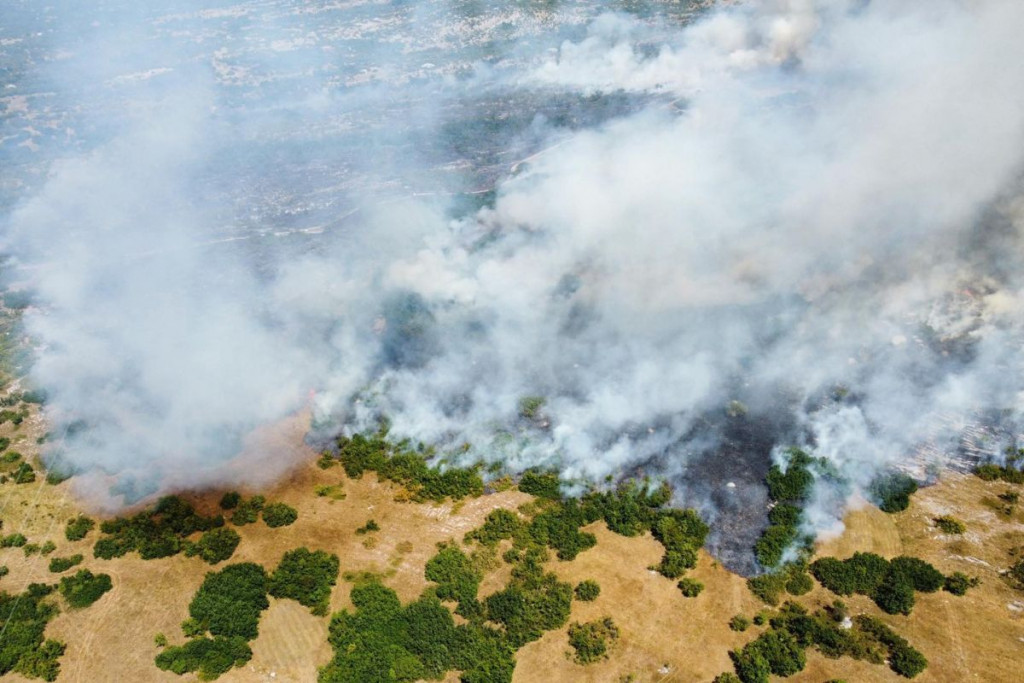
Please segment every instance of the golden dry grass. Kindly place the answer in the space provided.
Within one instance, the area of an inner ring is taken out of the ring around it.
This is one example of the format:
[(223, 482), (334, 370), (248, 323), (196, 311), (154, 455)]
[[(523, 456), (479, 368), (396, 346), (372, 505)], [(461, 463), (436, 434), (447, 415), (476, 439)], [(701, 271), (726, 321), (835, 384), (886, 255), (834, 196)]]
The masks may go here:
[[(849, 512), (843, 534), (820, 544), (818, 553), (845, 557), (860, 549), (890, 557), (904, 553), (930, 560), (943, 572), (961, 571), (981, 577), (983, 584), (961, 599), (943, 592), (921, 596), (911, 617), (884, 616), (868, 599), (857, 596), (846, 600), (852, 611), (880, 616), (927, 656), (931, 664), (917, 681), (1016, 681), (1024, 642), (1024, 593), (1012, 590), (999, 578), (1012, 547), (1024, 545), (1023, 514), (1007, 517), (994, 510), (995, 495), (1011, 487), (951, 473), (938, 485), (918, 492), (907, 512), (889, 516), (868, 505)], [(623, 538), (599, 523), (591, 526), (598, 545), (570, 562), (551, 561), (548, 566), (565, 581), (598, 580), (602, 595), (592, 603), (573, 602), (570, 620), (583, 622), (611, 615), (622, 635), (606, 660), (589, 666), (576, 665), (569, 656), (566, 629), (550, 632), (518, 653), (515, 683), (574, 681), (698, 682), (732, 669), (727, 652), (755, 638), (758, 628), (734, 634), (727, 622), (737, 612), (751, 616), (764, 607), (749, 593), (742, 578), (725, 570), (704, 552), (691, 576), (706, 584), (698, 598), (683, 598), (673, 582), (647, 569), (659, 559), (663, 548), (649, 536)], [(349, 481), (339, 467), (321, 471), (289, 422), (286, 438), (264, 439), (282, 460), (298, 464), (275, 486), (260, 493), (297, 508), (300, 519), (292, 526), (269, 530), (262, 522), (237, 528), (243, 540), (231, 562), (254, 561), (272, 570), (284, 552), (301, 545), (338, 554), (343, 572), (375, 572), (406, 601), (414, 600), (428, 584), (422, 573), (438, 542), (460, 539), (496, 507), (514, 509), (531, 497), (511, 490), (452, 505), (395, 502), (399, 489), (370, 475)], [(58, 547), (52, 556), (84, 553), (83, 567), (112, 575), (114, 589), (89, 609), (63, 612), (49, 625), (46, 635), (68, 643), (62, 662), (60, 681), (189, 681), (195, 676), (179, 677), (156, 669), (154, 635), (162, 631), (174, 644), (184, 641), (179, 625), (187, 616), (187, 603), (211, 567), (196, 558), (176, 557), (146, 562), (134, 555), (106, 562), (90, 556), (97, 532), (74, 544), (63, 538), (64, 521), (77, 514), (82, 504), (71, 497), (68, 483), (49, 487), (40, 480), (33, 484), (0, 486), (0, 516), (5, 520), (4, 532), (23, 531), (33, 543), (52, 540)], [(245, 666), (222, 677), (223, 681), (310, 681), (331, 653), (326, 643), (327, 620), (290, 601), (275, 601), (261, 620), (261, 636), (251, 643), (255, 657)], [(809, 651), (807, 669), (790, 680), (819, 683), (832, 678), (866, 682), (899, 680), (888, 668), (845, 659), (831, 660)], [(33, 581), (54, 582), (58, 577), (47, 570), (48, 559), (15, 548), (0, 550), (0, 563), (10, 566), (11, 574), (0, 581), (0, 588), (15, 593)], [(35, 455), (39, 420), (10, 431), (22, 453)], [(966, 522), (968, 532), (959, 538), (941, 535), (930, 520), (948, 513)], [(481, 585), (482, 597), (502, 587), (509, 578), (509, 567), (502, 563)], [(331, 599), (331, 611), (348, 607), (351, 583), (340, 579)], [(215, 512), (221, 490), (186, 496), (207, 513)], [(829, 603), (836, 597), (819, 587), (799, 600), (811, 608)], [(354, 531), (372, 517), (382, 527), (369, 544)], [(316, 486), (340, 485), (345, 499), (315, 496)], [(12, 674), (4, 680), (24, 680)]]

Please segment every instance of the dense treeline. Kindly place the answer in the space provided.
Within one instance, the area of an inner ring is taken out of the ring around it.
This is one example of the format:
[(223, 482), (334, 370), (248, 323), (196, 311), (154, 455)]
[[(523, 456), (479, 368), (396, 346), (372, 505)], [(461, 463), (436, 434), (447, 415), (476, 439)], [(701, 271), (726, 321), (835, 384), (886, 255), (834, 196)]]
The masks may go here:
[(240, 667), (251, 659), (252, 652), (245, 639), (240, 636), (225, 637), (219, 636), (212, 638), (201, 637), (191, 640), (182, 646), (168, 647), (156, 656), (155, 663), (162, 670), (168, 670), (179, 675), (191, 672), (198, 672), (199, 679), (206, 681), (213, 680), (234, 667)]
[(894, 472), (877, 477), (869, 487), (869, 493), (882, 511), (889, 513), (894, 513), (906, 510), (909, 506), (911, 495), (917, 491), (918, 486), (915, 480), (907, 474), (899, 472)]
[(873, 553), (856, 553), (850, 558), (841, 561), (831, 557), (820, 558), (811, 564), (810, 571), (821, 584), (838, 595), (850, 595), (857, 593), (871, 597), (882, 610), (890, 614), (910, 614), (915, 602), (914, 592), (934, 592), (946, 587), (949, 592), (960, 595), (973, 583), (970, 579), (951, 576), (947, 578), (930, 564), (917, 558), (901, 556), (889, 561)]
[(452, 467), (442, 470), (429, 462), (434, 454), (432, 450), (421, 446), (417, 449), (410, 448), (407, 442), (394, 443), (387, 440), (385, 431), (368, 438), (358, 433), (351, 438), (338, 437), (338, 456), (348, 476), (359, 479), (365, 471), (374, 471), (381, 479), (393, 481), (402, 485), (411, 492), (414, 500), (423, 501), (427, 500), (441, 501), (449, 497), (456, 500), (469, 496), (477, 496), (483, 493), (484, 487), (478, 467), (464, 468)]
[(159, 500), (153, 509), (142, 512), (132, 517), (104, 521), (99, 527), (104, 535), (94, 545), (94, 554), (97, 558), (108, 559), (121, 556), (136, 550), (144, 560), (173, 556), (185, 548), (184, 539), (191, 534), (223, 526), (223, 517), (206, 517), (199, 515), (189, 503), (175, 496), (168, 496)]
[(0, 675), (13, 671), (31, 678), (41, 678), (47, 681), (55, 681), (59, 672), (59, 658), (64, 652), (64, 644), (54, 640), (44, 640), (44, 632), (47, 624), (57, 613), (57, 607), (45, 599), (53, 592), (53, 587), (40, 584), (32, 584), (22, 593), (16, 596), (0, 591), (0, 622), (3, 626), (3, 636), (0, 640)]
[(771, 675), (787, 677), (803, 670), (806, 664), (806, 648), (813, 647), (827, 657), (836, 658), (845, 656), (878, 664), (888, 662), (891, 669), (902, 677), (913, 678), (927, 667), (927, 660), (905, 640), (880, 621), (863, 614), (849, 621), (845, 605), (838, 601), (831, 606), (811, 614), (798, 604), (788, 602), (769, 620), (770, 628), (739, 650), (729, 652), (734, 664), (736, 679), (724, 675), (715, 680), (727, 681), (738, 680), (744, 683), (768, 683)]

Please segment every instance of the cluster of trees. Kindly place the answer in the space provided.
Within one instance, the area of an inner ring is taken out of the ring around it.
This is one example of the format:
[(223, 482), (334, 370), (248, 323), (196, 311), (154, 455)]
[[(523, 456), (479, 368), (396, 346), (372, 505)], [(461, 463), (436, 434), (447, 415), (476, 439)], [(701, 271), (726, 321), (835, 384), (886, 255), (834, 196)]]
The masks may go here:
[(262, 611), (270, 605), (267, 597), (269, 578), (262, 566), (254, 563), (230, 564), (221, 571), (208, 573), (189, 606), (190, 619), (182, 625), (186, 635), (200, 635), (208, 631), (211, 635), (228, 637), (237, 636), (247, 640), (257, 638), (259, 621)]
[(909, 507), (910, 496), (918, 490), (917, 482), (907, 474), (900, 472), (894, 472), (881, 475), (874, 480), (869, 487), (869, 493), (882, 511), (889, 513), (895, 513), (905, 510)]
[(81, 563), (84, 559), (81, 553), (66, 557), (55, 557), (50, 559), (49, 566), (49, 571), (55, 573), (61, 573)]
[(747, 584), (752, 593), (769, 605), (778, 605), (784, 593), (796, 596), (805, 594), (813, 588), (813, 581), (807, 571), (807, 564), (802, 559), (797, 561), (789, 562), (770, 573), (749, 578)]
[(786, 550), (798, 540), (804, 505), (811, 492), (814, 482), (814, 475), (811, 468), (817, 461), (800, 449), (792, 448), (787, 451), (788, 460), (785, 470), (773, 463), (766, 478), (769, 496), (774, 503), (768, 514), (769, 524), (755, 546), (755, 554), (760, 564), (765, 567), (778, 567)]
[(75, 541), (82, 540), (95, 526), (95, 522), (84, 514), (68, 521), (65, 530), (65, 536), (68, 541)]
[(449, 497), (456, 500), (469, 496), (477, 496), (483, 494), (484, 486), (478, 467), (463, 468), (451, 467), (443, 470), (430, 464), (435, 453), (421, 444), (417, 449), (410, 448), (408, 442), (391, 443), (386, 437), (387, 433), (383, 431), (369, 438), (357, 433), (350, 439), (343, 436), (338, 439), (338, 456), (348, 476), (359, 479), (365, 471), (375, 471), (379, 478), (399, 483), (409, 490), (415, 501), (441, 501)]
[(798, 604), (788, 602), (769, 619), (770, 628), (739, 650), (729, 652), (734, 664), (735, 678), (724, 675), (715, 680), (749, 683), (768, 683), (771, 675), (788, 677), (804, 669), (806, 662), (806, 649), (812, 646), (827, 657), (836, 658), (846, 656), (879, 664), (888, 661), (891, 669), (901, 676), (911, 678), (923, 671), (927, 664), (925, 658), (906, 641), (878, 620), (862, 614), (847, 623), (848, 612), (844, 604), (838, 601), (829, 606), (812, 614)]
[(57, 607), (44, 599), (53, 592), (53, 587), (40, 584), (32, 584), (22, 593), (16, 596), (0, 591), (0, 622), (4, 629), (3, 636), (0, 640), (0, 675), (13, 671), (31, 678), (41, 678), (46, 681), (55, 681), (59, 672), (59, 659), (65, 648), (64, 644), (54, 640), (44, 640), (44, 632), (47, 624), (57, 613)]
[(240, 667), (251, 659), (252, 652), (245, 638), (238, 636), (217, 636), (213, 638), (202, 637), (193, 639), (181, 646), (168, 647), (158, 654), (154, 661), (161, 670), (168, 670), (179, 675), (191, 672), (198, 672), (199, 679), (206, 681), (213, 680), (234, 667)]
[[(932, 565), (918, 558), (901, 556), (889, 561), (873, 553), (856, 553), (850, 558), (842, 561), (832, 557), (820, 558), (811, 564), (810, 571), (821, 584), (836, 594), (843, 595), (862, 594), (871, 597), (882, 610), (890, 614), (910, 614), (915, 602), (914, 591), (934, 592), (948, 585), (950, 593), (961, 594), (967, 590), (960, 578), (947, 578)], [(967, 587), (972, 583), (967, 578)]]
[(380, 530), (380, 525), (373, 519), (369, 519), (363, 526), (356, 529), (355, 533), (358, 535), (365, 535), (369, 533), (375, 532)]
[(986, 481), (1002, 480), (1008, 483), (1016, 484), (1020, 484), (1024, 483), (1024, 470), (1019, 469), (1016, 465), (1019, 458), (1015, 458), (1013, 461), (1004, 466), (993, 464), (987, 464), (976, 467), (974, 471), (977, 476)]
[(327, 615), (331, 589), (336, 583), (339, 570), (339, 560), (337, 556), (320, 550), (312, 551), (303, 547), (285, 553), (269, 580), (268, 590), (272, 596), (279, 598), (290, 598), (311, 609), (312, 614), (322, 616)]
[(435, 596), (428, 594), (403, 607), (394, 591), (374, 581), (354, 586), (351, 596), (355, 612), (345, 610), (334, 615), (330, 623), (329, 641), (335, 652), (332, 661), (320, 671), (320, 683), (347, 683), (354, 680), (363, 683), (386, 683), (441, 678), (448, 670), (462, 671), (461, 680), (467, 683), (510, 683), (514, 666), (513, 652), (499, 631), (477, 622), (456, 626), (451, 613)]
[(235, 490), (224, 493), (219, 503), (220, 507), (226, 512), (231, 511), (230, 522), (238, 527), (257, 522), (261, 515), (265, 523), (272, 528), (287, 526), (295, 522), (299, 516), (296, 509), (284, 503), (279, 502), (267, 504), (265, 496), (256, 495), (246, 499)]
[(610, 617), (605, 618), (581, 624), (575, 621), (568, 629), (569, 643), (575, 652), (573, 656), (575, 662), (584, 665), (598, 661), (606, 657), (608, 649), (619, 637), (619, 630)]
[(61, 594), (72, 608), (79, 609), (90, 606), (112, 588), (111, 576), (104, 574), (94, 574), (86, 569), (81, 569), (72, 576), (61, 578), (59, 585), (59, 590)]
[[(229, 520), (237, 526), (240, 526), (255, 523), (259, 518), (260, 513), (263, 509), (266, 502), (265, 497), (261, 495), (256, 495), (246, 500), (240, 500), (236, 502), (233, 508), (227, 508), (234, 510)], [(222, 506), (225, 501), (222, 497)]]
[(945, 534), (958, 535), (965, 533), (966, 529), (966, 525), (961, 521), (951, 516), (945, 515), (933, 519), (938, 528)]
[(477, 592), (483, 575), (474, 565), (471, 559), (453, 544), (443, 544), (436, 555), (427, 562), (425, 569), (425, 578), (438, 584), (434, 592), (441, 601), (453, 601), (457, 603), (456, 613), (466, 618), (474, 618), (481, 614), (481, 606), (477, 599)]
[(94, 545), (94, 554), (97, 558), (108, 559), (121, 556), (136, 550), (144, 560), (172, 556), (186, 548), (184, 541), (191, 534), (223, 526), (223, 517), (206, 517), (199, 515), (189, 503), (175, 496), (161, 498), (153, 508), (131, 517), (105, 521), (99, 526), (104, 535)]

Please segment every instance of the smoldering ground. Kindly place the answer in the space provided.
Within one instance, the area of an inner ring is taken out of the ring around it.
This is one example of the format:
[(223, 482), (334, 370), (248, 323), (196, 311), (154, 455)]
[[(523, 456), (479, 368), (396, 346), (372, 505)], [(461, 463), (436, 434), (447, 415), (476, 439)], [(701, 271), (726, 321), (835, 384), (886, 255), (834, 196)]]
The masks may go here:
[[(64, 84), (95, 65), (86, 57), (45, 69), (56, 99), (89, 101), (79, 125), (118, 104), (117, 124), (73, 145), (54, 140), (45, 180), (27, 184), (6, 219), (9, 248), (30, 273), (41, 304), (26, 320), (40, 347), (33, 378), (51, 393), (47, 409), (55, 425), (75, 425), (61, 442), (62, 457), (82, 471), (141, 481), (151, 487), (217, 484), (243, 433), (312, 402), (316, 426), (326, 432), (372, 428), (385, 415), (395, 436), (428, 442), (463, 459), (558, 468), (567, 478), (596, 481), (643, 471), (677, 482), (679, 503), (699, 506), (721, 532), (710, 543), (733, 566), (747, 568), (766, 502), (760, 482), (778, 447), (797, 443), (830, 460), (852, 494), (889, 467), (910, 465), (923, 451), (940, 466), (958, 451), (962, 428), (948, 416), (1000, 415), (1000, 435), (983, 449), (992, 458), (1019, 432), (1021, 395), (1020, 170), (1024, 132), (1024, 49), (1014, 34), (1024, 12), (1016, 3), (781, 1), (731, 5), (689, 15), (599, 15), (597, 4), (505, 13), (501, 22), (435, 5), (301, 12), (286, 3), (137, 15), (113, 24), (126, 42), (156, 40), (161, 48), (149, 61), (125, 49), (126, 71), (146, 76), (85, 92)], [(810, 517), (820, 529), (838, 518), (843, 497), (821, 495)]]

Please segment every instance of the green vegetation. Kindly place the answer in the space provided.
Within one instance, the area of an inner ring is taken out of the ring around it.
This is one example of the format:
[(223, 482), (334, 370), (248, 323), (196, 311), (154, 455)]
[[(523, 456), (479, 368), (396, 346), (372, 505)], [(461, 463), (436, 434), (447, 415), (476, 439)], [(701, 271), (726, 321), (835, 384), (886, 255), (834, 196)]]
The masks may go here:
[(951, 516), (945, 515), (933, 519), (936, 525), (943, 533), (953, 535), (959, 535), (965, 533), (966, 527), (964, 523), (957, 519)]
[(0, 539), (0, 548), (19, 547), (24, 547), (27, 543), (27, 539), (22, 533), (13, 533)]
[(25, 484), (34, 482), (36, 479), (36, 474), (32, 467), (26, 462), (21, 462), (11, 475), (11, 479), (17, 484)]
[(910, 497), (918, 488), (916, 481), (908, 475), (900, 472), (893, 472), (879, 477), (874, 480), (869, 488), (869, 492), (882, 511), (889, 513), (895, 513), (905, 510), (909, 507)]
[(515, 649), (540, 638), (544, 631), (560, 628), (567, 622), (573, 593), (571, 584), (560, 582), (555, 574), (544, 571), (542, 565), (545, 555), (529, 550), (518, 565), (513, 568), (512, 579), (507, 587), (490, 595), (484, 602), (487, 620), (503, 625), (506, 642)]
[(232, 491), (224, 493), (218, 505), (224, 510), (232, 510), (238, 507), (242, 500), (241, 494), (236, 491)]
[(244, 638), (239, 636), (224, 637), (218, 636), (211, 639), (203, 637), (191, 640), (182, 646), (168, 647), (155, 657), (156, 667), (180, 675), (190, 672), (198, 672), (199, 679), (205, 681), (213, 680), (234, 667), (240, 667), (251, 659), (252, 652)]
[(838, 595), (864, 594), (872, 598), (881, 609), (890, 614), (909, 614), (914, 606), (914, 591), (931, 592), (939, 590), (946, 583), (946, 578), (930, 564), (917, 558), (902, 556), (889, 561), (872, 553), (856, 553), (850, 558), (842, 561), (829, 557), (822, 558), (811, 564), (810, 570), (822, 585)]
[(807, 572), (807, 564), (801, 561), (787, 563), (773, 571), (763, 575), (749, 578), (746, 583), (751, 592), (767, 604), (774, 606), (779, 604), (783, 594), (787, 593), (797, 596), (805, 594), (813, 588), (813, 582)]
[(1006, 572), (1005, 576), (1008, 582), (1014, 587), (1020, 590), (1024, 590), (1024, 560), (1019, 560)]
[(319, 616), (327, 615), (331, 589), (336, 583), (339, 570), (339, 560), (337, 556), (320, 550), (311, 551), (303, 547), (285, 553), (269, 581), (269, 591), (272, 596), (279, 598), (290, 598), (311, 609), (312, 613)]
[(584, 580), (575, 587), (574, 592), (576, 599), (585, 602), (589, 602), (595, 600), (600, 594), (600, 586), (596, 581), (590, 580)]
[(168, 639), (164, 633), (161, 632), (154, 635), (154, 645), (162, 648), (168, 646)]
[(355, 533), (358, 535), (365, 535), (369, 533), (379, 531), (380, 527), (376, 521), (370, 518), (363, 526), (356, 529)]
[(435, 593), (441, 601), (453, 601), (458, 603), (455, 612), (467, 618), (478, 617), (481, 613), (481, 607), (476, 597), (479, 584), (483, 577), (467, 556), (456, 545), (442, 544), (438, 553), (427, 562), (425, 569), (425, 578), (438, 584)]
[(737, 632), (744, 632), (750, 627), (751, 621), (746, 616), (738, 614), (732, 617), (729, 623), (730, 629)]
[(265, 523), (272, 528), (277, 528), (290, 525), (296, 521), (298, 517), (298, 513), (296, 509), (284, 503), (277, 502), (267, 505), (262, 512), (262, 516)]
[(71, 608), (78, 609), (90, 606), (112, 588), (112, 582), (110, 576), (106, 574), (94, 574), (86, 569), (80, 569), (75, 575), (60, 579), (59, 590)]
[(130, 518), (119, 518), (103, 522), (99, 528), (104, 535), (94, 545), (94, 557), (105, 559), (119, 557), (136, 550), (144, 560), (172, 556), (184, 550), (183, 542), (186, 537), (198, 531), (206, 531), (224, 525), (221, 517), (211, 518), (198, 515), (190, 504), (175, 496), (168, 496), (159, 500), (152, 510), (144, 511)]
[(236, 506), (230, 520), (235, 525), (240, 526), (254, 523), (259, 519), (259, 515), (265, 504), (265, 497), (261, 495), (257, 495), (246, 500), (239, 502)]
[(691, 598), (696, 597), (703, 591), (704, 587), (703, 583), (693, 579), (687, 578), (682, 578), (677, 584), (677, 586), (685, 598), (686, 597)]
[(83, 539), (95, 526), (95, 522), (91, 519), (83, 515), (78, 516), (78, 517), (68, 521), (65, 530), (65, 536), (68, 541), (77, 541)]
[(574, 661), (578, 664), (586, 665), (604, 659), (609, 648), (619, 637), (619, 631), (610, 617), (581, 624), (577, 622), (570, 625), (568, 632), (570, 646), (575, 650)]
[(186, 555), (191, 556), (197, 555), (206, 562), (212, 565), (227, 560), (233, 555), (239, 544), (241, 539), (238, 533), (232, 529), (225, 527), (218, 527), (205, 532), (197, 542), (186, 548)]
[(730, 653), (738, 679), (743, 683), (767, 683), (771, 675), (786, 677), (803, 670), (806, 662), (805, 649), (814, 647), (827, 657), (834, 658), (845, 656), (878, 664), (888, 661), (891, 669), (900, 675), (910, 678), (917, 675), (927, 664), (926, 660), (902, 638), (876, 619), (862, 615), (854, 618), (852, 628), (846, 628), (843, 623), (848, 615), (845, 605), (837, 601), (830, 606), (811, 614), (799, 605), (788, 601), (770, 620), (770, 628), (742, 649)]
[(246, 640), (254, 639), (258, 634), (258, 623), (262, 611), (268, 607), (267, 593), (269, 581), (265, 570), (255, 563), (241, 563), (226, 566), (222, 571), (208, 573), (189, 606), (189, 615), (194, 623), (182, 626), (193, 636), (209, 631), (212, 635), (228, 637), (238, 636)]
[[(812, 490), (814, 479), (811, 467), (820, 463), (800, 449), (792, 448), (786, 451), (787, 461), (785, 470), (773, 464), (766, 478), (769, 496), (773, 503), (768, 515), (769, 525), (755, 545), (755, 554), (761, 566), (770, 568), (778, 566), (782, 560), (786, 550), (800, 539), (799, 529), (803, 514), (802, 507)], [(808, 546), (811, 539), (803, 539), (803, 545)]]
[(348, 476), (359, 479), (365, 471), (375, 471), (381, 479), (393, 481), (404, 486), (416, 501), (441, 501), (449, 497), (456, 500), (469, 496), (482, 495), (484, 488), (478, 467), (466, 468), (451, 467), (442, 471), (428, 462), (433, 456), (433, 451), (422, 446), (414, 451), (404, 442), (395, 444), (386, 440), (386, 434), (382, 432), (368, 439), (359, 433), (350, 438), (338, 437), (339, 458)]
[[(326, 497), (332, 500), (343, 500), (347, 497), (342, 487), (339, 483), (338, 485), (317, 485), (314, 490), (316, 495), (319, 497)], [(338, 462), (332, 459), (331, 462)]]
[(67, 557), (55, 557), (50, 560), (49, 565), (49, 571), (55, 573), (63, 572), (81, 563), (84, 559), (81, 554), (77, 554)]
[(946, 577), (943, 586), (944, 590), (958, 596), (964, 596), (968, 589), (975, 587), (980, 584), (980, 580), (976, 577), (969, 577), (965, 574), (961, 572), (955, 572)]
[(520, 417), (530, 420), (537, 420), (540, 416), (540, 412), (546, 402), (545, 398), (541, 396), (528, 396), (520, 399), (518, 406), (518, 413)]
[(40, 552), (43, 556), (47, 556), (56, 550), (56, 544), (52, 541), (48, 540), (40, 547)]
[(1024, 472), (1019, 468), (1024, 461), (1024, 448), (1011, 448), (1006, 449), (1006, 465), (986, 464), (976, 467), (974, 471), (976, 475), (986, 481), (1002, 480), (1008, 483), (1017, 484), (1024, 484)]
[(44, 632), (47, 624), (57, 613), (57, 607), (44, 599), (53, 591), (53, 587), (32, 583), (22, 594), (16, 596), (0, 591), (0, 622), (4, 629), (4, 637), (0, 639), (0, 676), (13, 671), (28, 677), (41, 678), (46, 681), (55, 681), (59, 672), (59, 659), (65, 648), (64, 644), (53, 640), (44, 640)]
[(517, 514), (511, 511), (499, 508), (490, 512), (487, 516), (482, 526), (466, 535), (466, 541), (475, 540), (486, 547), (496, 545), (499, 541), (511, 538), (522, 530), (524, 525)]

